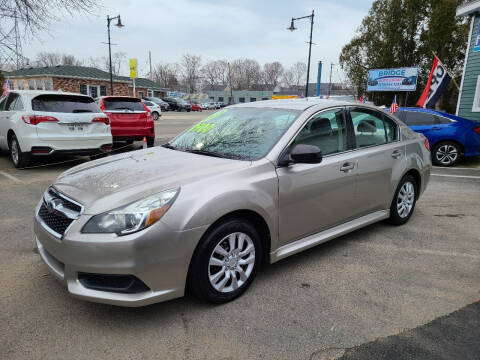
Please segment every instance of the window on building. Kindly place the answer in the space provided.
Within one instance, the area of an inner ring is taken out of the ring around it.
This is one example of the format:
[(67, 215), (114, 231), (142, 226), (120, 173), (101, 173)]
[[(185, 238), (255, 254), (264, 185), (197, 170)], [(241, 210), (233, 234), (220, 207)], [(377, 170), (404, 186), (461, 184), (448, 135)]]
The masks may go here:
[(148, 89), (147, 92), (147, 96), (150, 97), (154, 97), (154, 93), (153, 90)]
[(47, 90), (53, 90), (53, 84), (52, 79), (45, 79), (43, 80), (44, 84), (44, 89)]
[(263, 100), (268, 100), (270, 99), (265, 97), (263, 98), (261, 99)]
[(43, 84), (41, 79), (38, 79), (35, 81), (36, 85), (36, 89), (39, 90), (43, 90)]
[(255, 97), (251, 97), (250, 100), (250, 102), (255, 102), (256, 100), (256, 98)]
[(28, 80), (28, 84), (29, 90), (35, 90), (35, 84), (34, 80)]
[(97, 98), (98, 96), (98, 87), (96, 86), (89, 86), (89, 95), (93, 98)]
[(86, 84), (80, 84), (80, 94), (87, 95), (88, 95), (87, 86)]
[(144, 96), (144, 92), (143, 91), (139, 91), (138, 93), (138, 97), (141, 98), (145, 97)]
[(228, 98), (229, 104), (233, 104), (233, 97), (230, 97)]
[(224, 97), (219, 97), (218, 100), (219, 102), (223, 102), (224, 101)]
[(240, 103), (244, 103), (245, 102), (245, 98), (244, 97), (240, 97), (239, 100)]
[(105, 96), (107, 95), (107, 91), (106, 86), (100, 86), (100, 96)]
[(14, 90), (14, 85), (15, 85), (13, 81), (8, 81), (8, 86), (9, 90)]
[(480, 112), (480, 76), (478, 76), (477, 79), (475, 92), (473, 105), (472, 108), (472, 112)]
[(24, 82), (23, 80), (19, 80), (18, 82), (17, 80), (17, 89), (20, 90), (24, 90)]

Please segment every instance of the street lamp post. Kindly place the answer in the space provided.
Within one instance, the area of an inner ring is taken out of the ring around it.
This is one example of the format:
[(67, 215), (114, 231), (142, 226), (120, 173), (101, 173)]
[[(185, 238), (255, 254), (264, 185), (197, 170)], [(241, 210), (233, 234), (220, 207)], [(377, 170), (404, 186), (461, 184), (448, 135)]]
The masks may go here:
[(109, 15), (107, 15), (107, 21), (108, 37), (109, 57), (109, 62), (110, 82), (110, 92), (112, 96), (113, 94), (113, 79), (112, 66), (111, 45), (110, 28), (110, 24), (112, 20), (118, 19), (116, 26), (120, 28), (124, 26), (121, 21), (120, 15), (119, 15), (115, 17), (109, 17)]
[(296, 30), (295, 26), (294, 25), (294, 21), (307, 18), (310, 18), (311, 24), (310, 34), (309, 49), (308, 59), (307, 70), (307, 77), (305, 93), (305, 97), (308, 97), (309, 79), (310, 65), (311, 55), (312, 37), (313, 33), (314, 15), (314, 10), (312, 10), (312, 14), (310, 15), (297, 18), (292, 18), (290, 27), (286, 29), (292, 31)]

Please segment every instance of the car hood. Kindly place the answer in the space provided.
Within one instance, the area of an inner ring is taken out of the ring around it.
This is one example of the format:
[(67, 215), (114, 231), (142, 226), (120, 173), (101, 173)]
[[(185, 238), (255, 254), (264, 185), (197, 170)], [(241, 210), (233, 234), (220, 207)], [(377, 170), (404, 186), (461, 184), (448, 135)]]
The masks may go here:
[(214, 176), (250, 166), (251, 162), (212, 157), (208, 156), (177, 151), (160, 147), (155, 147), (113, 156), (79, 165), (61, 174), (53, 185), (59, 191), (84, 205), (84, 214), (97, 214), (124, 205), (142, 198), (165, 190), (179, 188), (186, 184), (198, 181), (204, 181)]

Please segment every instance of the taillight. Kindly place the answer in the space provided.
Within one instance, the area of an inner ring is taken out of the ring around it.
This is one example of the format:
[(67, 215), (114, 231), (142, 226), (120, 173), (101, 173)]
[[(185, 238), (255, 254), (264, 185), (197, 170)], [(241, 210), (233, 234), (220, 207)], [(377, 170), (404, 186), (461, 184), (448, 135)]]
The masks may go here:
[(431, 151), (431, 150), (428, 139), (426, 137), (425, 139), (424, 144), (427, 150), (430, 151)]
[(478, 127), (473, 128), (474, 132), (475, 132), (480, 135), (480, 126), (476, 126)]
[(110, 123), (109, 118), (107, 117), (94, 117), (96, 118), (92, 119), (92, 122), (101, 122), (105, 124), (105, 125), (109, 125)]
[(58, 119), (54, 118), (56, 117), (48, 116), (47, 116), (27, 115), (23, 115), (22, 118), (23, 121), (28, 124), (32, 125), (36, 125), (41, 122), (58, 122)]

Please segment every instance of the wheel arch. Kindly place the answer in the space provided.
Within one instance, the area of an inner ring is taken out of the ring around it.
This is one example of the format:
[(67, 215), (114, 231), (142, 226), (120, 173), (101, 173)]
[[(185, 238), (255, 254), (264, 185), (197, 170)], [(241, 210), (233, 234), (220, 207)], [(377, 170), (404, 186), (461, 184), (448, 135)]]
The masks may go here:
[(408, 175), (413, 176), (416, 182), (415, 196), (415, 198), (417, 201), (420, 195), (420, 192), (422, 188), (422, 179), (419, 170), (415, 169), (412, 168), (412, 169), (407, 170), (403, 175), (401, 179)]

